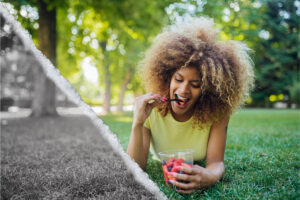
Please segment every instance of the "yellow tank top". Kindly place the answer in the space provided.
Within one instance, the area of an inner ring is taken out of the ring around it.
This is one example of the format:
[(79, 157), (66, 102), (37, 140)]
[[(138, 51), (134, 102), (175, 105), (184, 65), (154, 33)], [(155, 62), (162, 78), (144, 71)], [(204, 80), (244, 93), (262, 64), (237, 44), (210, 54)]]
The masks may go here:
[(211, 124), (205, 124), (201, 129), (198, 127), (192, 127), (193, 118), (192, 117), (187, 121), (183, 122), (179, 122), (175, 120), (170, 112), (164, 117), (156, 110), (158, 109), (153, 109), (150, 115), (146, 120), (144, 124), (146, 128), (150, 129), (151, 133), (150, 147), (150, 151), (153, 155), (153, 159), (159, 160), (158, 153), (162, 151), (170, 150), (183, 149), (194, 149), (194, 160), (199, 161), (204, 159), (206, 155), (208, 141)]

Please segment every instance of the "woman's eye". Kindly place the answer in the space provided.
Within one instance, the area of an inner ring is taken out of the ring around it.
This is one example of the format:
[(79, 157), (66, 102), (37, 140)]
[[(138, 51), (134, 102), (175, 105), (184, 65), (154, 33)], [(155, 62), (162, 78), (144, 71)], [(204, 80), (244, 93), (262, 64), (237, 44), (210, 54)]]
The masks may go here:
[(175, 81), (180, 82), (184, 81), (183, 80), (175, 78)]
[(192, 84), (191, 83), (192, 87), (196, 88), (200, 88), (200, 85), (196, 85)]

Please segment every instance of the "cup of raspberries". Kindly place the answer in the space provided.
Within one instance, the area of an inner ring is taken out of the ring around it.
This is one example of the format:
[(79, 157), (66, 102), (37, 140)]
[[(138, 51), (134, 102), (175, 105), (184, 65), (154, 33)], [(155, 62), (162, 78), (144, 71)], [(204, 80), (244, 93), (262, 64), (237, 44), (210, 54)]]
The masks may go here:
[(160, 152), (158, 154), (160, 158), (161, 161), (164, 178), (166, 185), (169, 186), (169, 180), (177, 180), (173, 177), (168, 175), (168, 172), (172, 172), (185, 174), (184, 173), (184, 172), (180, 170), (180, 166), (186, 167), (190, 167), (190, 169), (193, 165), (193, 156), (194, 150), (192, 149), (181, 149), (179, 150), (171, 150)]

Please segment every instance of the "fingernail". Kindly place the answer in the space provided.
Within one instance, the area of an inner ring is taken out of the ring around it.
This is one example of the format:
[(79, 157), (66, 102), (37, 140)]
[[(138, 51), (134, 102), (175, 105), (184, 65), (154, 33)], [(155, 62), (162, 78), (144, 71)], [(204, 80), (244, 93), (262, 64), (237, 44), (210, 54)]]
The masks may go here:
[(155, 97), (155, 98), (159, 96), (160, 95), (158, 95), (156, 94), (152, 96)]
[(173, 184), (175, 182), (173, 180), (169, 180), (169, 182)]

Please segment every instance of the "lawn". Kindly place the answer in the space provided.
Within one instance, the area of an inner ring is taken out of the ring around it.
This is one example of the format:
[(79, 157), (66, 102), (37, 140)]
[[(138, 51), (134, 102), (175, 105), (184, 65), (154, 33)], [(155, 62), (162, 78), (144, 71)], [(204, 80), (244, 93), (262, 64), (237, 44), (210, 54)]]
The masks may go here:
[(0, 199), (95, 199), (111, 200), (122, 199), (155, 199), (153, 194), (137, 183), (130, 172), (126, 167), (119, 155), (115, 152), (101, 136), (88, 117), (81, 115), (70, 116), (65, 116), (34, 118), (25, 118), (1, 120), (1, 178)]
[[(229, 124), (225, 156), (226, 173), (220, 182), (208, 189), (199, 191), (190, 195), (180, 195), (174, 191), (171, 187), (166, 187), (163, 180), (163, 176), (160, 163), (153, 161), (149, 156), (147, 171), (151, 179), (158, 184), (161, 190), (166, 194), (169, 199), (268, 199), (300, 199), (299, 182), (299, 169), (300, 165), (299, 152), (300, 114), (299, 110), (282, 110), (260, 109), (244, 109), (237, 112), (232, 116)], [(122, 145), (126, 150), (130, 134), (132, 118), (132, 113), (124, 113), (126, 114), (101, 116), (105, 123), (109, 125), (113, 131), (119, 136)], [(199, 164), (205, 167), (205, 161)]]

